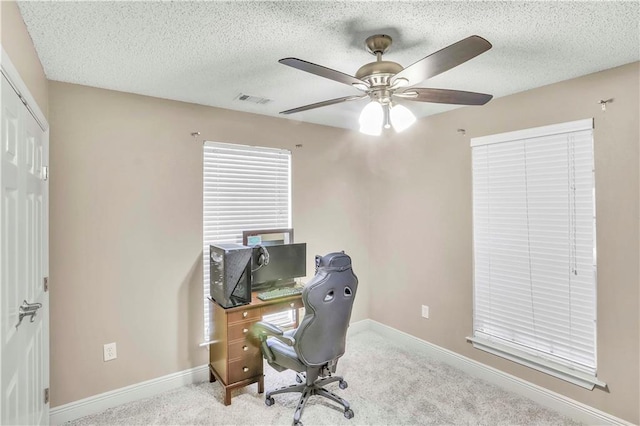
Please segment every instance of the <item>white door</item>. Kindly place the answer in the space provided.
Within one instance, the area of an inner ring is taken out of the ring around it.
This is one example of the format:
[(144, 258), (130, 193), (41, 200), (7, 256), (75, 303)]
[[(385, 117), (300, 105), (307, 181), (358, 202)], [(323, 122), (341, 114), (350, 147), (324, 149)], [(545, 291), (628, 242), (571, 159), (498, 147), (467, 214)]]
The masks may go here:
[[(43, 131), (2, 74), (1, 96), (0, 149), (0, 278), (1, 282), (0, 303), (0, 400), (0, 425), (24, 424), (35, 425), (48, 424), (48, 385), (49, 381), (48, 314), (49, 297), (43, 285), (48, 269), (48, 190), (43, 167), (48, 160), (48, 134)], [(24, 316), (18, 327), (20, 312), (36, 314)]]

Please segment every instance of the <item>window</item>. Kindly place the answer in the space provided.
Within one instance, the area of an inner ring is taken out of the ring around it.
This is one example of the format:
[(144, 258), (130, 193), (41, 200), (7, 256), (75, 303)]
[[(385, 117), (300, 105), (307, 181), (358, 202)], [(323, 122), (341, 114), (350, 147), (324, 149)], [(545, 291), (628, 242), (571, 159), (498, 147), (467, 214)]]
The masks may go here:
[(596, 378), (596, 279), (594, 171), (592, 118), (573, 122), (472, 139), (474, 254), (474, 327), (472, 341), (475, 347), (537, 369), (590, 389), (605, 385)]
[(209, 268), (209, 245), (213, 243), (235, 243), (242, 244), (242, 234), (243, 230), (282, 228), (291, 228), (291, 153), (287, 150), (212, 142), (205, 142), (203, 149), (203, 271), (205, 342), (209, 341), (210, 331)]

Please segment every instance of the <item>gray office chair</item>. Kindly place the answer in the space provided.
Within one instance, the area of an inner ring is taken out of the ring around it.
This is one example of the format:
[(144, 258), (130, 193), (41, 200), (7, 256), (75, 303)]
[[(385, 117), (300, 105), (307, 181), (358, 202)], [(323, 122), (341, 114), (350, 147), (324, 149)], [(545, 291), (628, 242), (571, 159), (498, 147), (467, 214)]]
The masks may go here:
[(348, 402), (322, 387), (338, 380), (340, 389), (346, 389), (347, 383), (342, 377), (332, 376), (336, 369), (337, 361), (345, 353), (345, 341), (358, 281), (352, 270), (350, 257), (341, 252), (316, 257), (316, 274), (303, 289), (302, 298), (305, 308), (305, 314), (297, 329), (285, 331), (274, 325), (266, 322), (258, 322), (253, 329), (260, 339), (263, 355), (270, 365), (279, 372), (289, 369), (297, 372), (296, 379), (299, 383), (266, 392), (265, 403), (269, 406), (275, 403), (272, 395), (291, 392), (301, 392), (301, 396), (294, 414), (293, 425), (302, 425), (300, 418), (310, 396), (317, 395), (327, 398), (341, 405), (344, 409), (344, 416), (349, 419), (355, 416)]

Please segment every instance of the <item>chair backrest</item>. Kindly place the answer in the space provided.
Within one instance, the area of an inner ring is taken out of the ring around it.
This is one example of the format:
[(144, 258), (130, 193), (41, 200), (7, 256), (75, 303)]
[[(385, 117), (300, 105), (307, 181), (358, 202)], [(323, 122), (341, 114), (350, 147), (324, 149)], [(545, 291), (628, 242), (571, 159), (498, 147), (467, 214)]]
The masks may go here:
[(342, 252), (328, 254), (322, 257), (316, 255), (316, 275), (308, 282), (303, 291), (302, 298), (305, 308), (305, 314), (299, 326), (294, 334), (295, 341), (294, 348), (300, 360), (308, 366), (320, 366), (343, 355), (345, 351), (346, 334), (357, 289), (358, 281), (352, 270), (350, 257)]

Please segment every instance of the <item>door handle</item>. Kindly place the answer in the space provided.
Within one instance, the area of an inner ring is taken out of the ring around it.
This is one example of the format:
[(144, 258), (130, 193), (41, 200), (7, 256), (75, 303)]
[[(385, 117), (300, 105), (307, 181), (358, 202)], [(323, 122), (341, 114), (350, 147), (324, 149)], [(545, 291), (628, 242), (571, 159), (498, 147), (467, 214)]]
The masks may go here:
[(25, 316), (30, 316), (30, 322), (34, 322), (34, 317), (39, 309), (43, 306), (41, 303), (28, 303), (25, 299), (22, 304), (19, 308), (19, 321), (16, 325), (16, 329), (19, 327), (23, 320)]

